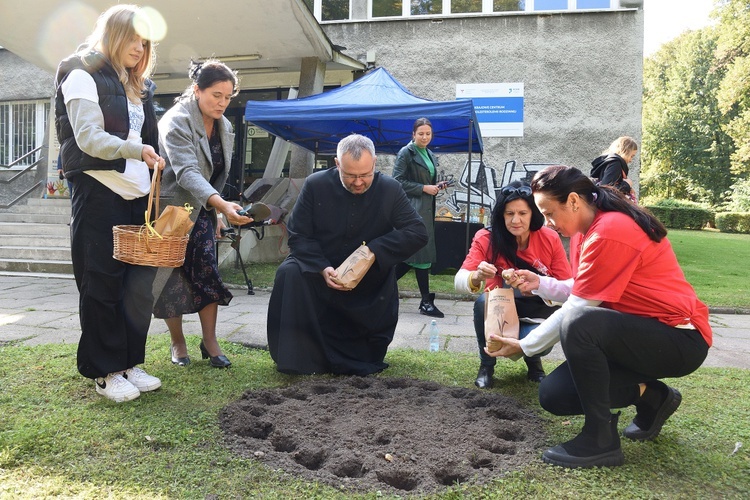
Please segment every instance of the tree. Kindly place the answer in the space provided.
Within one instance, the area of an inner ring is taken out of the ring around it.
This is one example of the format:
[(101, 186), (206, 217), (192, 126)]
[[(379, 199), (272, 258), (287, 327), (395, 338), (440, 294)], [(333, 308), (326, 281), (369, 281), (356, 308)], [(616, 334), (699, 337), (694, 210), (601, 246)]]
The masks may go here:
[(644, 63), (643, 131), (641, 187), (643, 196), (670, 197), (708, 203), (713, 206), (724, 204), (734, 180), (729, 168), (729, 158), (734, 147), (732, 139), (725, 130), (728, 120), (720, 113), (716, 96), (725, 72), (716, 66), (714, 55), (718, 38), (712, 27), (686, 33), (669, 43)]
[(725, 74), (718, 92), (719, 109), (728, 119), (727, 132), (734, 140), (737, 148), (732, 155), (732, 171), (737, 174), (750, 174), (750, 3), (746, 0), (723, 0), (718, 14), (719, 20), (716, 56), (718, 66)]

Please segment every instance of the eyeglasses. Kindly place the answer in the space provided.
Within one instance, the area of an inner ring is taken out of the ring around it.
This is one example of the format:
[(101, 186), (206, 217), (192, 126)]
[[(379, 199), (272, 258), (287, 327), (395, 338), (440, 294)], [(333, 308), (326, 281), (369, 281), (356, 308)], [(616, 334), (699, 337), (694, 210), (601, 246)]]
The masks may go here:
[(355, 175), (351, 174), (347, 174), (342, 171), (340, 171), (341, 173), (341, 177), (346, 180), (350, 181), (354, 181), (360, 179), (365, 180), (373, 177), (374, 175), (374, 167), (372, 172), (365, 174)]
[(516, 187), (506, 186), (500, 189), (501, 195), (506, 197), (513, 194), (516, 194), (521, 197), (528, 197), (532, 195), (532, 190), (530, 186), (524, 186)]

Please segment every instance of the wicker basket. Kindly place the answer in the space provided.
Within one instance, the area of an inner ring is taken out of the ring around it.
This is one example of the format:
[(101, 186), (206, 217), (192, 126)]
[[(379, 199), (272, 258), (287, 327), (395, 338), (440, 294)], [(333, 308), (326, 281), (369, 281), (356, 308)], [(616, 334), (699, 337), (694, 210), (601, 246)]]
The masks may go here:
[[(114, 258), (126, 263), (136, 265), (173, 268), (183, 266), (189, 234), (184, 236), (160, 236), (145, 225), (119, 225), (113, 226)], [(152, 179), (146, 215), (146, 221), (151, 221), (152, 208), (155, 203), (156, 213), (159, 214), (159, 197), (161, 170), (155, 169)]]

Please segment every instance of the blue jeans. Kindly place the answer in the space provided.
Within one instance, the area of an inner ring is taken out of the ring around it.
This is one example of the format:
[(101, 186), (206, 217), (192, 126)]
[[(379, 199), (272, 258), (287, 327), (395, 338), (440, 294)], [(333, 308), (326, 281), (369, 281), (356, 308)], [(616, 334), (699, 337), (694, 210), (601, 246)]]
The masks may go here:
[[(480, 361), (482, 365), (494, 367), (496, 363), (496, 359), (488, 355), (483, 351), (486, 344), (484, 324), (485, 294), (481, 293), (475, 302), (474, 307), (474, 325), (479, 351)], [(519, 339), (523, 339), (538, 326), (538, 324), (521, 322), (519, 326)], [(549, 354), (553, 348), (549, 348), (538, 356), (543, 356)]]

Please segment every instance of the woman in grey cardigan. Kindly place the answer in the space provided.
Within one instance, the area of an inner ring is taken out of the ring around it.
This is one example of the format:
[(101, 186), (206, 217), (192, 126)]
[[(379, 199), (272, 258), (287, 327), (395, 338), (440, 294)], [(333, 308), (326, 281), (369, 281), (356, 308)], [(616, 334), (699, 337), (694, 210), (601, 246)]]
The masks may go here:
[(171, 205), (194, 207), (191, 217), (195, 222), (188, 244), (184, 266), (172, 270), (154, 306), (154, 317), (165, 319), (171, 335), (171, 358), (173, 363), (183, 367), (190, 363), (182, 327), (182, 315), (197, 312), (201, 323), (202, 337), (200, 348), (203, 359), (209, 359), (213, 367), (228, 367), (231, 363), (222, 352), (216, 338), (216, 328), (218, 305), (227, 305), (233, 297), (219, 276), (215, 249), (216, 233), (220, 230), (217, 212), (223, 213), (230, 224), (243, 225), (252, 222), (251, 218), (237, 214), (241, 206), (223, 199), (220, 194), (226, 182), (231, 164), (234, 136), (230, 121), (222, 115), (237, 92), (238, 84), (236, 74), (220, 61), (210, 60), (203, 63), (193, 63), (189, 75), (193, 82), (159, 122), (159, 144), (166, 161), (162, 182), (161, 199)]

